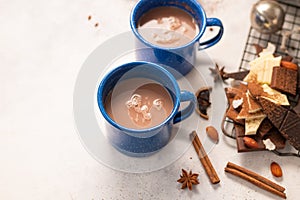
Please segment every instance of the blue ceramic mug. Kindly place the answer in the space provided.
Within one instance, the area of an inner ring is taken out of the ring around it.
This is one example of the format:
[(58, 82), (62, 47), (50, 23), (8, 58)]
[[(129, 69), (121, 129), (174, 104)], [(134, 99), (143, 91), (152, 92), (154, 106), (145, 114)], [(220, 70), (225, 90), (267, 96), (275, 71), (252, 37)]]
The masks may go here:
[[(159, 150), (167, 144), (170, 138), (173, 124), (180, 122), (189, 117), (194, 112), (196, 101), (194, 94), (188, 91), (180, 91), (179, 87), (173, 75), (164, 68), (156, 64), (139, 61), (124, 64), (114, 69), (103, 78), (98, 88), (97, 97), (97, 102), (101, 113), (105, 120), (105, 127), (106, 135), (110, 143), (118, 150), (126, 155), (138, 157), (151, 155)], [(173, 108), (169, 116), (164, 119), (164, 121), (157, 125), (149, 128), (141, 129), (135, 129), (124, 127), (113, 120), (108, 113), (105, 106), (108, 97), (113, 91), (117, 84), (122, 84), (123, 81), (135, 78), (142, 78), (150, 80), (162, 86), (169, 93), (173, 103)], [(190, 102), (184, 109), (179, 110), (180, 102)]]
[[(223, 27), (222, 23), (219, 19), (215, 18), (207, 18), (205, 12), (200, 4), (195, 0), (139, 0), (131, 12), (130, 21), (131, 28), (134, 34), (137, 39), (137, 49), (144, 49), (137, 51), (137, 59), (162, 64), (168, 66), (175, 69), (183, 75), (184, 75), (191, 71), (195, 63), (196, 59), (195, 55), (197, 50), (202, 50), (210, 47), (214, 45), (219, 42), (222, 37), (223, 33)], [(171, 47), (164, 47), (156, 45), (148, 41), (142, 37), (138, 30), (138, 23), (140, 18), (146, 13), (152, 9), (159, 7), (175, 7), (183, 10), (190, 14), (194, 19), (199, 29), (198, 34), (189, 42), (181, 46)], [(207, 27), (211, 26), (219, 27), (218, 33), (212, 38), (206, 41), (202, 41), (201, 39)]]

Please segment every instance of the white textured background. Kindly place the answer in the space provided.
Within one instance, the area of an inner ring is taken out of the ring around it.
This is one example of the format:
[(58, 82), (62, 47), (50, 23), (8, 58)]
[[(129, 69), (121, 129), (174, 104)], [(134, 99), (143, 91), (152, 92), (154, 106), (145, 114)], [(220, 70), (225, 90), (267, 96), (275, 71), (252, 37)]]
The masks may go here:
[[(142, 199), (264, 199), (273, 199), (277, 197), (233, 176), (224, 173), (225, 164), (229, 161), (245, 166), (273, 180), (286, 187), (288, 199), (298, 199), (300, 184), (300, 158), (281, 158), (267, 152), (237, 154), (234, 141), (222, 137), (220, 142), (209, 155), (221, 179), (221, 183), (216, 186), (211, 185), (192, 147), (186, 154), (173, 164), (160, 171), (144, 174), (130, 174), (114, 171), (96, 162), (83, 147), (76, 132), (73, 120), (72, 99), (75, 80), (82, 64), (89, 54), (105, 40), (119, 33), (129, 30), (129, 14), (135, 2), (134, 0), (101, 0), (87, 1), (53, 0), (49, 1), (41, 0), (0, 0), (0, 159), (0, 199), (7, 200), (29, 199), (33, 200), (48, 199), (63, 200)], [(227, 71), (233, 71), (238, 68), (249, 29), (249, 12), (254, 0), (243, 1), (227, 0), (202, 0), (207, 12), (208, 17), (218, 17), (224, 22), (225, 32), (222, 41), (207, 52), (215, 62), (226, 66)], [(196, 186), (194, 191), (182, 190), (177, 182), (181, 168), (192, 169), (199, 174), (200, 185)], [(282, 166), (284, 175), (282, 179), (274, 179), (269, 170), (269, 164), (274, 160)], [(92, 15), (92, 21), (87, 20), (88, 15)], [(93, 27), (96, 22), (100, 23), (98, 27)]]

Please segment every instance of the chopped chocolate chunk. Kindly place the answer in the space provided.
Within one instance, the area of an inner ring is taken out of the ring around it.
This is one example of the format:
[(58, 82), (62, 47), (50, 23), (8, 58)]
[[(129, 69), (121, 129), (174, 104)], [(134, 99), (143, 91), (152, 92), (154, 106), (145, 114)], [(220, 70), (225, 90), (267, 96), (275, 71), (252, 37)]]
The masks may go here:
[(240, 89), (232, 87), (228, 87), (230, 88), (225, 88), (225, 93), (229, 104), (231, 104), (235, 96), (242, 93), (242, 91)]
[(258, 130), (258, 134), (263, 138), (266, 136), (273, 127), (273, 126), (268, 118), (265, 118), (262, 123), (261, 123), (259, 128)]
[(263, 89), (259, 84), (251, 82), (249, 82), (248, 85), (248, 89), (251, 95), (256, 98), (256, 97), (260, 96), (264, 93)]
[(256, 112), (249, 112), (249, 106), (247, 94), (248, 93), (244, 93), (243, 96), (244, 102), (243, 100), (242, 110), (240, 111), (238, 116), (237, 119), (252, 119), (264, 117), (266, 115), (260, 110), (259, 110)]
[(239, 87), (238, 87), (241, 91), (245, 93), (245, 91), (246, 93), (248, 89), (248, 85), (243, 83), (240, 83)]
[(266, 98), (264, 97), (260, 97), (259, 99), (259, 103), (261, 104), (263, 111), (267, 116), (268, 118), (275, 127), (279, 128), (281, 125), (284, 119), (286, 114), (289, 111), (285, 107), (278, 105), (272, 102)]
[(236, 123), (244, 125), (245, 124), (245, 120), (243, 119), (237, 119), (237, 117), (239, 113), (239, 112), (234, 109), (232, 105), (231, 104), (228, 110), (227, 109), (226, 115), (228, 118), (232, 120)]
[(270, 139), (274, 144), (276, 147), (276, 149), (283, 149), (285, 146), (286, 140), (282, 135), (277, 128), (273, 127), (269, 132), (264, 139)]
[(291, 111), (288, 111), (282, 124), (279, 130), (280, 130), (281, 134), (289, 141), (289, 143), (299, 151), (300, 151), (300, 133), (299, 135), (300, 129), (300, 117), (295, 113)]
[(285, 55), (287, 56), (283, 56), (281, 60), (284, 61), (286, 61), (291, 62), (293, 59), (293, 57), (289, 55)]
[(237, 80), (242, 80), (248, 75), (249, 71), (250, 70), (244, 71), (243, 71), (231, 73), (226, 73), (222, 76), (227, 79), (227, 78), (231, 78)]
[(235, 124), (234, 123), (235, 137), (237, 138), (246, 136), (245, 135), (245, 127), (243, 125)]
[(244, 126), (236, 124), (235, 125), (235, 132), (237, 145), (237, 149), (239, 153), (242, 152), (258, 151), (266, 149), (262, 141), (262, 138), (258, 136), (260, 135), (246, 136), (254, 139), (257, 143), (258, 144), (257, 148), (250, 148), (245, 145), (244, 139), (245, 135), (245, 131)]
[(282, 92), (294, 95), (296, 95), (297, 87), (297, 71), (285, 68), (286, 67), (273, 67), (272, 79), (271, 84), (271, 88), (278, 90)]
[(256, 55), (260, 55), (258, 54), (262, 52), (264, 48), (261, 46), (257, 44), (253, 44), (254, 48), (255, 46), (256, 51)]
[(300, 127), (300, 118), (297, 114), (282, 106), (277, 105), (274, 103), (264, 98), (259, 98), (259, 100), (261, 104), (265, 114), (267, 114), (267, 116), (272, 123), (289, 142), (290, 144), (298, 150), (300, 150), (300, 133), (299, 135)]
[(247, 101), (249, 108), (248, 112), (250, 113), (254, 113), (260, 111), (262, 109), (258, 102), (256, 101), (257, 100), (250, 96), (248, 92), (246, 93)]

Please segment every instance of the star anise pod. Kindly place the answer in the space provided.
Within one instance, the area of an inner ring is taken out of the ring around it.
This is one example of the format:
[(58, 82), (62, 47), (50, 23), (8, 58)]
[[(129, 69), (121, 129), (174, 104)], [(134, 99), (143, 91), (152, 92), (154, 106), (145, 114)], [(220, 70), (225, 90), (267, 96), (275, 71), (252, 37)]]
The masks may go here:
[(185, 189), (187, 186), (189, 190), (192, 190), (192, 185), (194, 185), (199, 184), (198, 177), (199, 174), (194, 173), (193, 174), (191, 170), (190, 170), (189, 174), (186, 170), (182, 169), (182, 175), (180, 175), (180, 179), (177, 180), (177, 182), (182, 183), (182, 185), (181, 189)]
[(209, 68), (209, 70), (210, 70), (213, 75), (214, 73), (214, 80), (215, 82), (220, 79), (224, 82), (225, 79), (226, 81), (227, 77), (223, 76), (227, 73), (225, 72), (224, 71), (225, 66), (224, 66), (221, 68), (220, 69), (217, 63), (215, 65), (215, 68)]

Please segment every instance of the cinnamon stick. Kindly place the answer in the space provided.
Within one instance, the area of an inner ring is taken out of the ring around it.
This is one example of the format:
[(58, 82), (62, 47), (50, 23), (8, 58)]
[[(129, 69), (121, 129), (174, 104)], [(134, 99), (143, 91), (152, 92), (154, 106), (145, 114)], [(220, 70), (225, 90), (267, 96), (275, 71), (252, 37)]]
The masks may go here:
[(220, 182), (220, 180), (212, 164), (211, 163), (209, 158), (205, 151), (203, 146), (196, 132), (197, 131), (193, 131), (191, 135), (193, 138), (192, 142), (196, 152), (211, 182), (211, 183), (216, 184)]
[[(260, 180), (264, 179), (268, 180), (267, 179), (259, 175), (244, 168), (239, 166), (237, 170), (236, 167), (238, 165), (235, 165), (231, 163), (225, 167), (225, 171), (243, 179), (263, 189), (281, 197), (285, 199), (286, 199), (286, 194), (282, 191), (286, 190), (280, 186), (282, 190), (278, 190), (275, 188), (266, 183), (267, 182), (271, 182), (270, 180), (263, 182)], [(252, 175), (249, 175), (253, 173), (257, 175), (258, 176), (253, 177)], [(247, 173), (244, 172), (246, 171)], [(233, 165), (233, 169), (232, 167)], [(240, 171), (241, 170), (243, 171)]]
[(285, 188), (277, 184), (262, 176), (245, 168), (242, 167), (230, 162), (228, 162), (227, 165), (228, 169), (229, 168), (235, 169), (244, 173), (264, 183), (268, 185), (281, 192), (284, 192), (285, 190)]

